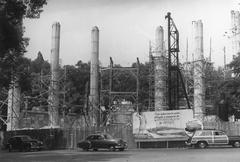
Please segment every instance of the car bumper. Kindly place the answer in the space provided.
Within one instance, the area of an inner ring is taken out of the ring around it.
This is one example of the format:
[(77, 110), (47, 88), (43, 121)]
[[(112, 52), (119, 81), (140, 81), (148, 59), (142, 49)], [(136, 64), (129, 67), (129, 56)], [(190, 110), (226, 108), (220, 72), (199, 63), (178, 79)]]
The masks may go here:
[(42, 146), (36, 145), (31, 145), (31, 149), (42, 149), (45, 148), (41, 145)]

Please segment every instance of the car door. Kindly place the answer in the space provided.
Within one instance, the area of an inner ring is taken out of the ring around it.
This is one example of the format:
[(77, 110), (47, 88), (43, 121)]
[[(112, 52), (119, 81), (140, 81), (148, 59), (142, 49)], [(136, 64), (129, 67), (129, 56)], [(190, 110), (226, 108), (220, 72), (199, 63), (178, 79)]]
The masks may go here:
[(15, 144), (16, 146), (15, 142), (16, 142), (15, 138), (11, 138), (8, 140), (8, 144), (11, 145), (12, 150), (13, 149), (15, 149)]
[(224, 132), (220, 131), (214, 131), (214, 144), (218, 145), (223, 144), (228, 144), (228, 137)]
[(115, 142), (111, 136), (107, 134), (104, 134), (104, 143), (103, 143), (105, 148), (109, 148), (113, 146), (115, 146)]
[(99, 140), (99, 135), (93, 135), (91, 140), (91, 144), (92, 148), (99, 148), (99, 143), (98, 138)]
[(104, 138), (102, 135), (98, 135), (97, 134), (95, 143), (97, 148), (105, 148), (104, 141), (105, 143)]
[(21, 149), (23, 144), (22, 141), (23, 140), (19, 137), (15, 137), (15, 139), (14, 146), (15, 144), (14, 148), (17, 149)]
[(89, 135), (91, 136), (87, 137), (86, 141), (90, 141), (91, 145), (91, 147), (93, 147), (94, 149), (95, 145), (95, 135)]
[(213, 136), (212, 131), (206, 130), (199, 130), (195, 132), (192, 140), (196, 142), (193, 144), (195, 144), (199, 141), (206, 141), (209, 145), (213, 144)]

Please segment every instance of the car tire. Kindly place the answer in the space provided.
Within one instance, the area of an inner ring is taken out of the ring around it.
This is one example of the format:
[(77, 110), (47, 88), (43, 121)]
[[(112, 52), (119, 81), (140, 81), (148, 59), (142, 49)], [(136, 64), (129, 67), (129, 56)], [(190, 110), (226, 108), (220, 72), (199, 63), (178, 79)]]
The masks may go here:
[(12, 147), (11, 143), (8, 147), (8, 151), (11, 152), (12, 151)]
[(238, 148), (240, 147), (240, 142), (239, 141), (235, 141), (233, 144), (233, 147)]
[[(89, 151), (90, 148), (91, 150), (91, 143), (87, 143), (87, 145), (84, 145), (79, 148), (82, 148), (83, 151)], [(79, 146), (78, 145), (78, 147), (79, 147)]]
[(199, 148), (203, 149), (207, 147), (207, 143), (202, 141), (200, 143), (199, 141), (197, 145), (198, 147)]
[(89, 151), (89, 148), (85, 147), (87, 148), (82, 148), (83, 151)]
[(124, 148), (120, 148), (119, 151), (124, 151)]
[(24, 151), (29, 152), (31, 151), (31, 146), (29, 145), (27, 145), (24, 150)]
[(109, 149), (111, 151), (115, 151), (116, 150), (115, 146), (110, 146)]
[(89, 151), (90, 147), (91, 149), (90, 145), (82, 148), (84, 152), (85, 151)]
[(98, 149), (97, 148), (93, 148), (93, 151), (98, 151)]

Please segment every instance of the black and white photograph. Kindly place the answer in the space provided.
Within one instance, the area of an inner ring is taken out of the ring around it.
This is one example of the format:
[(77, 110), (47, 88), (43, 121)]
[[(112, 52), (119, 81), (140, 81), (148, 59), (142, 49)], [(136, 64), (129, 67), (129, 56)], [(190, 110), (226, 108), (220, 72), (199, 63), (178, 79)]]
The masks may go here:
[(240, 0), (0, 0), (0, 162), (135, 162), (240, 162)]

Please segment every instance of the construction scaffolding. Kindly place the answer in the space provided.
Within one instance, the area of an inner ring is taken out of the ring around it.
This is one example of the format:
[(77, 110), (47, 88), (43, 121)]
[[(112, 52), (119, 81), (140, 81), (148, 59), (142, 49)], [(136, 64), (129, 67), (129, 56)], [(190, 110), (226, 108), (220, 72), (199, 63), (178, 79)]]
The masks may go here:
[[(185, 85), (182, 74), (180, 68), (179, 58), (178, 54), (179, 50), (179, 33), (177, 28), (172, 18), (171, 17), (171, 13), (168, 12), (165, 18), (166, 20), (167, 18), (168, 30), (168, 102), (169, 110), (174, 110), (179, 109), (179, 99), (183, 96), (185, 97), (186, 103), (188, 109), (191, 109), (190, 103), (188, 97)], [(180, 91), (180, 84), (182, 88), (182, 91)]]
[[(190, 83), (185, 83), (189, 80), (183, 78), (187, 77), (182, 75), (183, 70), (182, 66), (179, 62), (178, 51), (179, 53), (179, 34), (177, 29), (171, 17), (169, 12), (166, 17), (168, 24), (168, 47), (166, 51), (162, 49), (161, 53), (168, 53), (168, 55), (163, 54), (159, 55), (155, 53), (159, 53), (158, 48), (153, 46), (150, 41), (149, 48), (149, 95), (148, 110), (151, 111), (160, 110), (156, 106), (156, 102), (160, 102), (157, 100), (161, 100), (162, 105), (162, 110), (171, 110), (184, 109), (188, 108), (191, 109), (191, 105), (189, 99), (189, 95), (187, 92), (186, 86)], [(160, 90), (162, 93), (161, 98), (156, 98), (156, 91)], [(161, 84), (158, 84), (159, 80), (161, 81)], [(161, 65), (161, 68), (158, 66)]]
[[(167, 96), (166, 98), (167, 92), (167, 86), (166, 88), (167, 82), (167, 70), (166, 72), (167, 66), (167, 57), (163, 56), (156, 55), (156, 54), (158, 51), (152, 49), (157, 49), (150, 42), (149, 45), (149, 96), (148, 107), (148, 111), (155, 111), (156, 94), (156, 90), (161, 90), (163, 94), (161, 100), (162, 98), (163, 104), (162, 102), (163, 109), (167, 110)], [(156, 82), (159, 80), (166, 83), (163, 84), (166, 86), (164, 86), (160, 84), (156, 84)], [(161, 71), (159, 72), (159, 68), (156, 67), (160, 64), (163, 68), (164, 66), (164, 69), (160, 69)], [(158, 74), (160, 73), (161, 75)]]
[[(139, 87), (139, 61), (137, 57), (137, 60), (136, 67), (122, 67), (114, 66), (114, 64), (112, 59), (110, 56), (110, 66), (108, 67), (102, 67), (100, 70), (101, 89), (100, 92), (100, 104), (101, 110), (105, 110), (100, 112), (104, 113), (103, 112), (107, 113), (104, 118), (104, 114), (101, 114), (101, 125), (105, 125), (110, 122), (110, 124), (114, 124), (115, 121), (110, 121), (111, 116), (112, 113), (118, 111), (123, 102), (127, 102), (129, 105), (126, 107), (132, 107), (129, 109), (133, 109), (132, 108), (136, 111), (138, 111), (139, 107), (138, 103)], [(133, 88), (125, 89), (124, 92), (122, 86), (127, 87), (128, 81), (132, 81), (129, 79), (133, 79), (134, 77), (135, 87)], [(121, 77), (122, 75), (126, 77)], [(127, 80), (122, 80), (122, 79), (126, 79)]]

